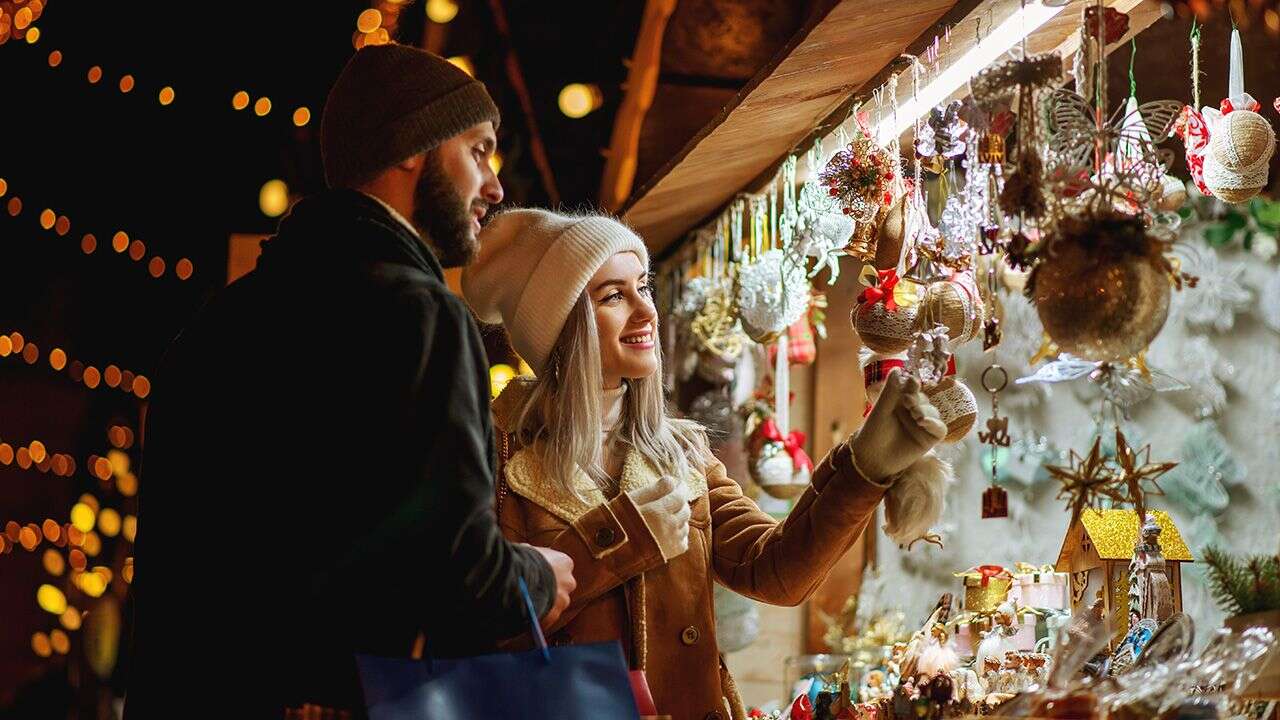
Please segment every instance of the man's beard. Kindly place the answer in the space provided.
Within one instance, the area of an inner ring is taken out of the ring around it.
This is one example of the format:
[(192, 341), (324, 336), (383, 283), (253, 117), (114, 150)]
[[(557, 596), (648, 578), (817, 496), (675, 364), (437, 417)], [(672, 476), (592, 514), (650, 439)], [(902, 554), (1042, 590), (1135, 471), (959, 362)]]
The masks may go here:
[[(437, 254), (442, 266), (448, 268), (467, 265), (475, 258), (479, 250), (479, 240), (472, 236), (472, 209), (454, 188), (435, 153), (428, 153), (423, 170), (415, 189), (415, 207), (412, 221)], [(487, 208), (486, 202), (478, 198), (473, 205)]]

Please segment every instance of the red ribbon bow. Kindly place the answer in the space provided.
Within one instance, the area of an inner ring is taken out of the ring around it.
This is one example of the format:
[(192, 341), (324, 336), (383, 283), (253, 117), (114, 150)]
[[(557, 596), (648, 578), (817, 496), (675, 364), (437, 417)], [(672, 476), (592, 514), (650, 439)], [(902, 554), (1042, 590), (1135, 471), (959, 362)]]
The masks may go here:
[(1224, 98), (1220, 104), (1220, 111), (1224, 116), (1236, 110), (1245, 110), (1257, 113), (1261, 106), (1259, 102), (1255, 100), (1245, 105), (1244, 107), (1236, 108), (1230, 98)]
[(863, 304), (872, 304), (883, 301), (886, 310), (891, 312), (896, 310), (897, 306), (893, 293), (894, 289), (899, 281), (895, 268), (877, 271), (877, 280), (875, 286), (867, 287), (858, 297), (858, 303)]
[(780, 443), (791, 456), (795, 469), (803, 468), (812, 472), (813, 462), (804, 450), (803, 446), (806, 440), (806, 435), (801, 431), (793, 430), (784, 436), (780, 431), (772, 417), (764, 421), (761, 427), (761, 432), (764, 438), (771, 441)]
[(981, 565), (975, 569), (981, 576), (981, 587), (988, 587), (990, 579), (1008, 575), (1008, 571), (1001, 566), (993, 565)]

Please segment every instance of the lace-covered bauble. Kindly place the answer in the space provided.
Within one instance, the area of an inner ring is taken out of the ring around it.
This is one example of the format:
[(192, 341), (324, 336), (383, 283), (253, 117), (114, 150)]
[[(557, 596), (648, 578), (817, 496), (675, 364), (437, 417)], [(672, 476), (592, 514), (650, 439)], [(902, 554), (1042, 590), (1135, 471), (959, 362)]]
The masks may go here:
[(977, 418), (977, 408), (976, 399), (971, 390), (962, 382), (952, 377), (948, 377), (934, 387), (923, 391), (937, 410), (947, 428), (947, 435), (942, 442), (955, 443), (960, 441), (970, 432)]
[(853, 326), (865, 346), (874, 352), (891, 354), (906, 351), (910, 346), (915, 333), (915, 327), (918, 315), (918, 306), (899, 306), (893, 311), (888, 311), (883, 303), (861, 304), (853, 310), (852, 317)]
[(808, 310), (811, 290), (803, 268), (788, 261), (781, 249), (766, 251), (756, 262), (742, 266), (739, 273), (738, 302), (739, 315), (744, 331), (755, 341), (765, 343), (775, 339)]

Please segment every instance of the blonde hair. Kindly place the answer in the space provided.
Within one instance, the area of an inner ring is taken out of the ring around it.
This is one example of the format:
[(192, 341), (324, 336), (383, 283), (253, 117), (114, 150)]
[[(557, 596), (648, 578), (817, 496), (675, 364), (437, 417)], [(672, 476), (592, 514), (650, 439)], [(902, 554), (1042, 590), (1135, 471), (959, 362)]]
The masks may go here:
[[(580, 469), (608, 496), (617, 486), (605, 471), (600, 437), (603, 376), (597, 327), (590, 298), (584, 293), (573, 307), (555, 343), (546, 370), (535, 382), (515, 423), (515, 436), (520, 446), (535, 447), (550, 478), (574, 496), (578, 496), (573, 480)], [(621, 422), (611, 439), (622, 448), (633, 448), (661, 474), (685, 479), (692, 472), (702, 472), (714, 459), (709, 450), (705, 429), (697, 422), (671, 417), (667, 412), (659, 371), (647, 377), (623, 380), (628, 384)], [(660, 344), (654, 343), (659, 369), (662, 361)]]

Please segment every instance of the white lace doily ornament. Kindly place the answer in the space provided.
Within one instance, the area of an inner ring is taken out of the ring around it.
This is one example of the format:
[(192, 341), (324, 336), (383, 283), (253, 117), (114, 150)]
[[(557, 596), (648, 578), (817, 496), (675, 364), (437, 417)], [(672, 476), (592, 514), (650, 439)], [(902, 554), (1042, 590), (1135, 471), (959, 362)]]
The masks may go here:
[(1194, 293), (1176, 293), (1172, 305), (1172, 314), (1192, 328), (1211, 328), (1218, 332), (1228, 332), (1234, 327), (1236, 314), (1247, 310), (1253, 306), (1252, 292), (1242, 283), (1246, 268), (1243, 263), (1223, 260), (1216, 251), (1201, 242), (1186, 245), (1183, 254), (1184, 270), (1199, 278)]
[(744, 330), (756, 342), (770, 342), (802, 316), (809, 309), (810, 287), (804, 268), (788, 261), (782, 250), (774, 249), (762, 254), (757, 261), (742, 266), (739, 272), (738, 300), (740, 317)]

